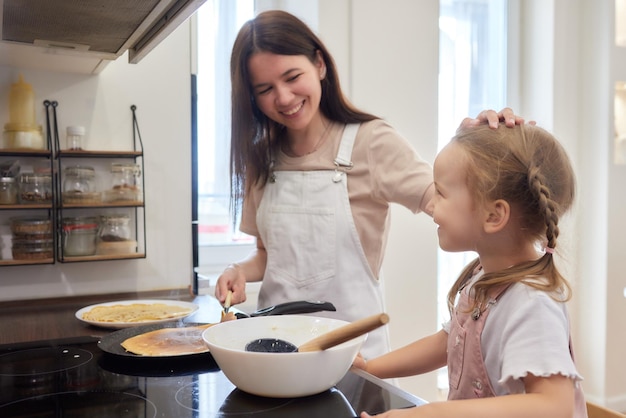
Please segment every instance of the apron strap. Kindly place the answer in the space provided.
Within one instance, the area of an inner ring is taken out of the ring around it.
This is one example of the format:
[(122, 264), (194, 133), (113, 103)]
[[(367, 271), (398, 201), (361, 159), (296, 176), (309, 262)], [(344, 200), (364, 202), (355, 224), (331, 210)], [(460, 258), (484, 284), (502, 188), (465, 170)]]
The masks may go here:
[(355, 124), (347, 124), (344, 129), (343, 135), (341, 141), (335, 161), (338, 166), (348, 167), (352, 168), (353, 164), (351, 160), (351, 155), (353, 147), (359, 127), (360, 127), (360, 122)]

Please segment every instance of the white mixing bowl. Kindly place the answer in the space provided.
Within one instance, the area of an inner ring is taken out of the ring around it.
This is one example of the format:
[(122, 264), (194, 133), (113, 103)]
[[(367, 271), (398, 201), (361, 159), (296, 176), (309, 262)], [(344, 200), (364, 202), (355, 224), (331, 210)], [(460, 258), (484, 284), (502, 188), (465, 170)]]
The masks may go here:
[(241, 390), (255, 395), (279, 398), (287, 398), (307, 396), (319, 393), (329, 389), (341, 380), (349, 369), (362, 344), (367, 339), (364, 335), (323, 351), (283, 353), (247, 352), (244, 347), (251, 341), (263, 338), (275, 338), (284, 340), (298, 346), (318, 336), (349, 323), (341, 320), (301, 315), (285, 315), (248, 318), (225, 322), (212, 326), (203, 332), (203, 338), (216, 362), (228, 379)]

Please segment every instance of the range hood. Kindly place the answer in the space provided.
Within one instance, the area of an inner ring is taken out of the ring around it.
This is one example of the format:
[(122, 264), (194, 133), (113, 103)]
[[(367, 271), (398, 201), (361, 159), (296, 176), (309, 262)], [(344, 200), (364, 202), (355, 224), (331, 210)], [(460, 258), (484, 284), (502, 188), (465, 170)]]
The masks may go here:
[(115, 60), (128, 51), (129, 63), (137, 63), (176, 28), (196, 11), (205, 0), (0, 0), (1, 20), (0, 65), (32, 67), (37, 64), (50, 66), (52, 70), (57, 70), (55, 61), (72, 68), (80, 59), (82, 69), (87, 59), (87, 70), (76, 71), (98, 73), (108, 61)]

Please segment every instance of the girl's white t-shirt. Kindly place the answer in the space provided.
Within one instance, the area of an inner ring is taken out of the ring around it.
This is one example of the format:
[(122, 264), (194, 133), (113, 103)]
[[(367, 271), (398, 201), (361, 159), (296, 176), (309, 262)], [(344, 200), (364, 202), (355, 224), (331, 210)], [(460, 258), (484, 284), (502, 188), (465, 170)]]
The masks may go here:
[[(497, 396), (516, 393), (524, 393), (524, 384), (521, 379), (528, 374), (546, 377), (558, 374), (569, 377), (577, 382), (582, 380), (570, 352), (570, 326), (566, 303), (555, 300), (547, 293), (522, 283), (515, 283), (503, 294), (496, 303), (488, 307), (491, 311), (487, 317), (481, 338), (482, 353), (488, 375)], [(444, 324), (444, 331), (449, 332), (450, 321)], [(472, 279), (472, 283), (482, 276), (482, 271)], [(471, 285), (463, 290), (470, 291)]]

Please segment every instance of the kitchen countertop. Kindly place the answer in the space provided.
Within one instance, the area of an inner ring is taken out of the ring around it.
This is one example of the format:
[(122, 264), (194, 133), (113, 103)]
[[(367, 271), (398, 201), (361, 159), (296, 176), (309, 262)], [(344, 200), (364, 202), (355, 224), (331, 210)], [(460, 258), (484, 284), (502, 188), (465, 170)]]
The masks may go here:
[[(424, 403), (421, 399), (359, 370), (352, 370), (333, 388), (318, 395), (287, 400), (256, 397), (237, 390), (219, 369), (210, 368), (212, 363), (189, 357), (167, 360), (153, 359), (130, 363), (123, 357), (104, 355), (97, 347), (96, 340), (116, 330), (97, 327), (79, 321), (75, 316), (76, 311), (86, 306), (105, 302), (136, 299), (165, 299), (186, 301), (199, 304), (199, 310), (185, 319), (188, 323), (217, 323), (221, 317), (221, 306), (213, 296), (192, 296), (187, 289), (164, 291), (81, 296), (49, 299), (0, 302), (0, 346), (6, 351), (0, 355), (5, 361), (3, 370), (14, 371), (26, 363), (31, 371), (32, 354), (28, 354), (29, 348), (38, 352), (37, 368), (50, 363), (55, 370), (27, 376), (27, 385), (21, 386), (22, 374), (6, 374), (14, 380), (6, 380), (0, 392), (6, 399), (0, 397), (0, 409), (7, 410), (10, 414), (25, 407), (49, 409), (48, 402), (61, 402), (69, 412), (79, 408), (90, 408), (87, 417), (118, 404), (119, 396), (130, 406), (137, 405), (145, 411), (137, 416), (175, 416), (187, 416), (192, 411), (203, 417), (231, 417), (230, 408), (240, 417), (242, 410), (260, 417), (266, 409), (273, 418), (288, 416), (316, 417), (321, 416), (354, 417), (356, 411), (367, 410), (372, 413), (379, 413), (389, 409), (410, 407)], [(68, 361), (88, 360), (79, 364), (57, 370), (60, 356), (67, 352), (74, 355), (62, 358)], [(44, 362), (44, 353), (55, 352), (52, 363)], [(43, 379), (36, 385), (38, 376), (53, 376), (53, 379)], [(60, 382), (73, 389), (55, 387)], [(118, 411), (113, 414), (97, 416), (119, 416)], [(37, 397), (28, 397), (37, 390)], [(33, 416), (29, 412), (21, 416)], [(23, 395), (18, 389), (29, 393)], [(82, 401), (87, 397), (88, 403)]]
[(86, 336), (101, 337), (115, 330), (92, 326), (81, 322), (75, 316), (75, 312), (84, 307), (94, 304), (121, 300), (140, 299), (166, 299), (187, 301), (198, 304), (200, 308), (197, 312), (187, 318), (186, 321), (202, 323), (219, 322), (220, 318), (220, 305), (214, 297), (208, 295), (198, 296), (191, 295), (187, 289), (173, 289), (175, 290), (79, 296), (58, 298), (0, 302), (0, 344)]

